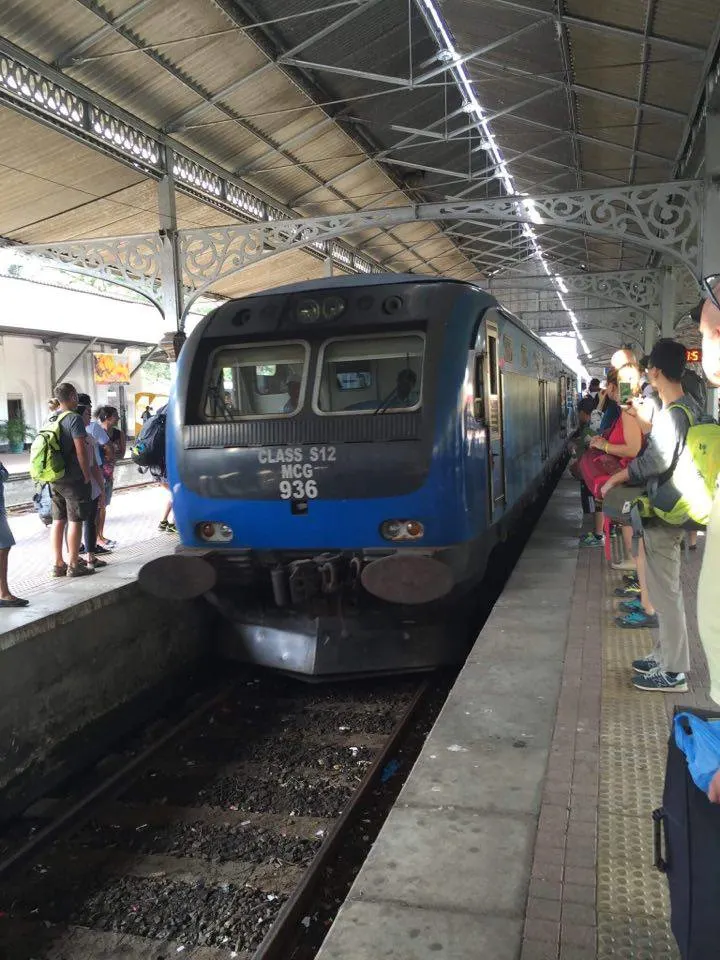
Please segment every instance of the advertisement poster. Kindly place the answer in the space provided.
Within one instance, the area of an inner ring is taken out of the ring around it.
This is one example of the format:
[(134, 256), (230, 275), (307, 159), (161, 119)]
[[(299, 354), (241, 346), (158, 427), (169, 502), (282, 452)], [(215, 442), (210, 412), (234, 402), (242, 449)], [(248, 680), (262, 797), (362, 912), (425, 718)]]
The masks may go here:
[(130, 380), (129, 361), (118, 354), (106, 354), (94, 353), (93, 357), (94, 361), (94, 382), (99, 385), (118, 384), (128, 384)]

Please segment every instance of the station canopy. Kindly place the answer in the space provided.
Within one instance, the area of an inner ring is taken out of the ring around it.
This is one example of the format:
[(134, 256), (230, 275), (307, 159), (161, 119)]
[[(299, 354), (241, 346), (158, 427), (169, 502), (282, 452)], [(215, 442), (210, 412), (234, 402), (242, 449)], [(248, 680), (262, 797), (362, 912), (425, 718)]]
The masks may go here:
[[(720, 18), (716, 0), (614, 0), (603, 5), (583, 0), (177, 0), (5, 0), (0, 9), (0, 116), (4, 146), (0, 169), (0, 235), (11, 243), (38, 244), (153, 232), (161, 225), (157, 183), (172, 167), (179, 229), (330, 215), (432, 202), (492, 199), (521, 194), (533, 197), (692, 179), (703, 176), (703, 116), (708, 77), (716, 65)], [(561, 276), (656, 269), (668, 260), (625, 236), (603, 236), (553, 223), (514, 223), (456, 216), (350, 231), (328, 245), (291, 250), (219, 280), (210, 291), (226, 297), (325, 274), (330, 257), (337, 272), (388, 270), (470, 279), (514, 295), (515, 308), (540, 330), (571, 330), (565, 305), (523, 297), (515, 280), (540, 275), (542, 260)], [(587, 293), (576, 301), (575, 319), (611, 325), (606, 301)]]

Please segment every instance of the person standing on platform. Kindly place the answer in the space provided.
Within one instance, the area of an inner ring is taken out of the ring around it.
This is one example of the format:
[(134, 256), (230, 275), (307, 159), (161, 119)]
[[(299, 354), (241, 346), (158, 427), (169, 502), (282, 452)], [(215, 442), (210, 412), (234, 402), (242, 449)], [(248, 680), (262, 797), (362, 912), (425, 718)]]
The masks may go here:
[(144, 423), (152, 417), (153, 413), (151, 408), (148, 404), (141, 415), (141, 421)]
[(99, 546), (104, 550), (112, 550), (116, 545), (115, 541), (108, 539), (104, 533), (107, 508), (111, 501), (114, 485), (114, 471), (116, 463), (124, 458), (127, 444), (125, 435), (119, 428), (119, 411), (115, 407), (105, 406), (95, 413), (98, 422), (109, 438), (109, 444), (101, 449), (101, 470), (104, 482), (105, 501), (104, 505), (98, 512), (97, 529)]
[[(53, 507), (53, 523), (51, 529), (51, 541), (54, 557), (53, 576), (58, 577), (66, 576), (75, 577), (87, 575), (89, 571), (78, 561), (83, 522), (88, 519), (91, 508), (91, 478), (85, 424), (76, 411), (78, 404), (78, 395), (71, 383), (60, 383), (56, 389), (56, 398), (59, 402), (59, 414), (66, 413), (60, 421), (59, 430), (60, 448), (66, 472), (61, 480), (51, 484), (51, 495)], [(67, 527), (68, 559), (67, 564), (63, 557), (63, 543)]]
[(4, 502), (4, 484), (9, 476), (7, 469), (0, 462), (0, 609), (25, 607), (29, 604), (28, 600), (17, 597), (10, 591), (8, 581), (8, 563), (10, 550), (15, 543), (7, 518)]
[[(637, 690), (659, 692), (687, 691), (686, 673), (689, 667), (689, 642), (680, 576), (682, 548), (685, 534), (684, 529), (657, 522), (645, 525), (644, 536), (645, 568), (649, 598), (659, 618), (659, 638), (652, 652), (645, 657), (633, 662), (635, 673), (632, 684)], [(702, 413), (693, 397), (684, 393), (681, 381), (685, 369), (686, 351), (683, 345), (670, 339), (660, 339), (653, 348), (648, 363), (649, 381), (657, 390), (663, 405), (661, 411), (654, 417), (652, 430), (646, 449), (624, 469), (610, 477), (602, 489), (603, 498), (613, 487), (629, 482), (636, 486), (647, 485), (671, 473), (684, 447), (690, 423), (686, 412), (673, 404), (680, 403), (697, 417)]]
[(97, 514), (95, 520), (96, 547), (95, 554), (109, 553), (112, 548), (109, 542), (103, 536), (105, 516), (107, 504), (107, 490), (105, 482), (104, 465), (109, 461), (111, 468), (114, 454), (110, 438), (110, 419), (114, 408), (102, 406), (95, 411), (94, 416), (87, 426), (87, 432), (94, 442), (94, 457), (102, 476), (103, 496), (97, 501)]

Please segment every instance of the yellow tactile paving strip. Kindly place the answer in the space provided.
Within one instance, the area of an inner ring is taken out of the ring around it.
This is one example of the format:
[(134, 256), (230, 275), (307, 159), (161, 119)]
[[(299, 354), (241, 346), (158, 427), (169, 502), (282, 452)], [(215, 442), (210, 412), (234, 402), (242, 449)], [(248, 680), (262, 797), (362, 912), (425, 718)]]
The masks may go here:
[(688, 701), (687, 695), (675, 697), (635, 691), (630, 684), (632, 660), (647, 654), (654, 640), (649, 630), (624, 630), (614, 625), (617, 603), (613, 597), (614, 588), (621, 584), (621, 576), (604, 565), (604, 588), (602, 709), (600, 739), (600, 780), (598, 818), (598, 960), (625, 958), (629, 960), (676, 960), (680, 957), (669, 926), (670, 910), (666, 879), (653, 867), (653, 838), (651, 812), (661, 804), (668, 734), (668, 710), (676, 699)]

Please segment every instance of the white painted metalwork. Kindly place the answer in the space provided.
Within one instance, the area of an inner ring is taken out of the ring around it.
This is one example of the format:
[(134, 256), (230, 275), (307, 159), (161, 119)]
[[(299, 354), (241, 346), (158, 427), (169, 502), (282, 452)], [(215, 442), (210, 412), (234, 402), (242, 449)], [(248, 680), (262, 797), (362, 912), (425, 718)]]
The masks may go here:
[(552, 293), (561, 282), (561, 291), (570, 298), (579, 296), (596, 298), (625, 307), (636, 308), (655, 314), (660, 306), (662, 283), (662, 271), (653, 269), (599, 273), (585, 273), (569, 275), (559, 275), (557, 280), (543, 275), (530, 277), (509, 276), (505, 278), (493, 278), (492, 291), (500, 298), (504, 294), (513, 295), (532, 290)]
[[(385, 228), (414, 221), (491, 220), (553, 225), (568, 230), (622, 238), (647, 249), (674, 256), (695, 272), (699, 266), (698, 229), (702, 208), (702, 186), (698, 181), (614, 189), (609, 191), (594, 190), (535, 197), (515, 197), (417, 205), (294, 220), (283, 220), (224, 227), (181, 230), (177, 232), (179, 261), (185, 285), (193, 289), (185, 299), (183, 316), (195, 299), (218, 282), (249, 265), (288, 250), (318, 244), (372, 228)], [(83, 270), (100, 266), (100, 273), (108, 279), (118, 275), (126, 285), (134, 285), (131, 276), (137, 280), (139, 292), (158, 303), (155, 284), (159, 274), (156, 260), (166, 239), (145, 235), (30, 246), (25, 249)], [(600, 296), (617, 303), (649, 309), (660, 302), (659, 279), (654, 271), (630, 271), (616, 274), (580, 275), (563, 279), (569, 292)], [(203, 177), (203, 169), (173, 161), (174, 177)], [(335, 242), (328, 248), (335, 259), (352, 269), (353, 255)], [(519, 278), (512, 279), (513, 287), (521, 283)]]
[(158, 232), (152, 233), (77, 241), (70, 241), (44, 245), (27, 245), (17, 248), (24, 253), (36, 254), (52, 261), (54, 265), (72, 272), (98, 277), (133, 290), (152, 303), (164, 314), (160, 280), (164, 248), (169, 242), (167, 236)]

